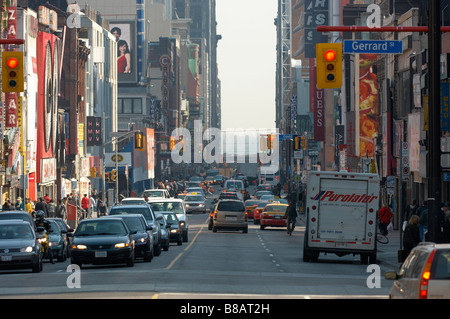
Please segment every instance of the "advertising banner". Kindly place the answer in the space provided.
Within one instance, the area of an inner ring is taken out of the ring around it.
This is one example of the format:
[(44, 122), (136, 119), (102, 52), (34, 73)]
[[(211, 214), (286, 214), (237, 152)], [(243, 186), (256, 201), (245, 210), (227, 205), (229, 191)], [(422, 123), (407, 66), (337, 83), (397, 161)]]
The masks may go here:
[(116, 37), (117, 45), (117, 61), (118, 83), (137, 83), (137, 61), (136, 56), (137, 52), (136, 41), (136, 30), (135, 21), (110, 21), (110, 32)]

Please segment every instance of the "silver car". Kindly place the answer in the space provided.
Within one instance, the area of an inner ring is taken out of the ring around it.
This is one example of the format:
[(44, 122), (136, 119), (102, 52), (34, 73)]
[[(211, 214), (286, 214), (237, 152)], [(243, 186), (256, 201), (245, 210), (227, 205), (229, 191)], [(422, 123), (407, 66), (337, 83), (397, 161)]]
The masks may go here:
[(390, 298), (413, 299), (450, 299), (450, 244), (421, 243), (413, 249), (403, 264), (398, 272), (385, 272), (385, 278), (395, 280), (389, 295)]
[(248, 219), (247, 214), (244, 203), (240, 200), (232, 200), (225, 199), (219, 201), (216, 207), (213, 218), (213, 232), (217, 232), (218, 229), (229, 229), (242, 230), (244, 234), (248, 232)]
[(197, 212), (206, 213), (206, 206), (205, 199), (202, 195), (192, 194), (187, 194), (185, 198), (184, 199), (185, 204), (186, 212), (189, 213)]
[(39, 239), (30, 223), (22, 220), (0, 220), (0, 269), (16, 269), (31, 268), (33, 272), (38, 272), (42, 271), (42, 248)]

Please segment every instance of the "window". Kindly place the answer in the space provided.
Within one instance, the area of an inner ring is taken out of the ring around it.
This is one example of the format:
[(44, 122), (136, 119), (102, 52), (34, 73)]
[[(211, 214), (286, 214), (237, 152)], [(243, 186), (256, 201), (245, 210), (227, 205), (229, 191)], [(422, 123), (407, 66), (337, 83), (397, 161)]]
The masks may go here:
[(222, 211), (235, 211), (233, 212), (245, 211), (245, 208), (242, 202), (220, 202), (218, 205), (217, 210)]
[(121, 114), (142, 114), (143, 112), (142, 103), (142, 99), (138, 98), (119, 98), (118, 101), (118, 112)]

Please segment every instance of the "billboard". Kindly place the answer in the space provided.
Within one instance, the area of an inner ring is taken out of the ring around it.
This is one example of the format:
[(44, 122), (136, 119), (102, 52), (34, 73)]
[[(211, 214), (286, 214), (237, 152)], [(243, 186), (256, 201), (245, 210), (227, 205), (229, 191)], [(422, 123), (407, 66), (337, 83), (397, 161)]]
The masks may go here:
[(136, 28), (135, 21), (110, 21), (110, 31), (116, 39), (117, 45), (117, 61), (118, 83), (137, 83), (137, 63)]

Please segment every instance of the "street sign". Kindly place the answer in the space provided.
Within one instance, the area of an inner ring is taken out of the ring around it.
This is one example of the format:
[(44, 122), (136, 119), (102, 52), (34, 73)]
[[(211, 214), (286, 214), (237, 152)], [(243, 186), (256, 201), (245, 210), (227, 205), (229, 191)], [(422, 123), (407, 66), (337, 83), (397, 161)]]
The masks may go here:
[(279, 141), (288, 140), (290, 140), (294, 138), (294, 135), (292, 134), (279, 134)]
[(344, 40), (344, 53), (354, 53), (387, 54), (403, 54), (403, 45), (402, 41), (384, 40)]

